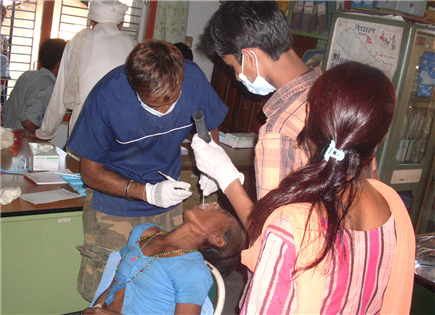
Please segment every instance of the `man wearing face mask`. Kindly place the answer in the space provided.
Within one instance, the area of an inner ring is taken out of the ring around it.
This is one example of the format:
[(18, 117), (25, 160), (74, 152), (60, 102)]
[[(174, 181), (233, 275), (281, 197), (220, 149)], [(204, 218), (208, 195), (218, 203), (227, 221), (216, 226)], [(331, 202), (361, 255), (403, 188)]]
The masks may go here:
[(320, 67), (310, 70), (295, 53), (289, 24), (284, 14), (275, 1), (229, 1), (224, 3), (212, 17), (201, 38), (201, 49), (210, 56), (217, 54), (229, 65), (234, 68), (237, 79), (242, 82), (251, 93), (263, 95), (276, 91), (264, 106), (263, 110), (267, 118), (266, 124), (261, 127), (259, 132), (258, 143), (255, 148), (255, 163), (257, 194), (258, 199), (262, 197), (277, 186), (288, 174), (306, 164), (307, 156), (297, 148), (296, 139), (304, 124), (307, 93), (312, 84), (321, 74)]
[[(290, 27), (287, 19), (275, 1), (227, 1), (212, 16), (201, 38), (200, 48), (209, 56), (219, 55), (225, 63), (233, 67), (237, 80), (241, 81), (251, 93), (263, 95), (276, 91), (264, 106), (263, 111), (268, 121), (259, 129), (258, 142), (255, 148), (255, 167), (257, 198), (260, 199), (273, 189), (277, 188), (279, 184), (286, 176), (305, 165), (308, 161), (307, 155), (297, 147), (296, 139), (305, 124), (307, 95), (311, 86), (321, 74), (321, 68), (309, 69), (294, 51)], [(236, 192), (238, 204), (233, 205), (243, 223), (249, 214), (253, 202), (242, 192)], [(239, 178), (239, 173), (235, 170), (230, 174), (223, 174), (224, 181), (218, 186), (224, 191), (231, 178)], [(202, 140), (194, 137), (191, 148), (200, 147), (202, 151), (212, 147), (211, 143), (205, 146), (199, 144)], [(214, 154), (208, 163), (215, 168), (219, 163), (220, 156)], [(373, 162), (373, 173), (368, 174), (368, 178), (377, 178), (376, 166)], [(201, 185), (204, 192), (212, 193), (212, 189), (207, 190)]]
[(180, 51), (172, 44), (157, 40), (147, 40), (137, 45), (128, 57), (125, 65), (115, 68), (100, 80), (90, 92), (67, 147), (81, 156), (81, 176), (86, 185), (93, 189), (88, 194), (83, 211), (85, 244), (79, 248), (83, 255), (79, 278), (79, 290), (86, 299), (92, 299), (109, 253), (121, 249), (125, 244), (132, 228), (139, 223), (152, 222), (169, 231), (182, 223), (182, 208), (180, 203), (191, 195), (189, 183), (166, 180), (157, 171), (179, 180), (181, 172), (181, 144), (193, 128), (192, 114), (200, 109), (204, 114), (205, 123), (214, 140), (218, 142), (217, 129), (225, 117), (228, 110), (208, 82), (206, 77), (196, 64), (184, 59)]

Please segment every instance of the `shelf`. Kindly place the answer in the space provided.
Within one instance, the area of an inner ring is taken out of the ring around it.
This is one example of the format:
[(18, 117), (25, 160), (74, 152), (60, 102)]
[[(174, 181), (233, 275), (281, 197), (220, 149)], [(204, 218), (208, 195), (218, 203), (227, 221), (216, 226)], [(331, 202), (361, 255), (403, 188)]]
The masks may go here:
[(327, 40), (328, 38), (328, 34), (327, 34), (309, 33), (309, 32), (293, 29), (292, 28), (291, 33), (294, 35), (298, 35), (310, 37), (323, 40)]

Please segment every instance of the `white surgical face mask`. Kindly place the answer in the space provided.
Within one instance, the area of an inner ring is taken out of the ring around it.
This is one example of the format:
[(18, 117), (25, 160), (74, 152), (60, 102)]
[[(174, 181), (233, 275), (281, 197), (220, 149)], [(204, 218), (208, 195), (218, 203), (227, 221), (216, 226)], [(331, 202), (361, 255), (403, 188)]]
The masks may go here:
[(249, 81), (245, 75), (243, 74), (244, 66), (244, 57), (242, 54), (242, 73), (239, 73), (239, 78), (243, 81), (241, 82), (245, 85), (249, 92), (260, 95), (266, 95), (276, 90), (277, 89), (270, 84), (260, 75), (258, 65), (258, 61), (255, 52), (251, 51), (254, 54), (256, 63), (257, 72), (257, 76), (253, 83)]
[(181, 92), (180, 91), (180, 95), (177, 99), (170, 107), (166, 113), (162, 113), (150, 107), (142, 101), (138, 93), (136, 93), (139, 101), (140, 102), (142, 107), (151, 114), (157, 117), (161, 117), (168, 114), (173, 111), (174, 108), (181, 96)]

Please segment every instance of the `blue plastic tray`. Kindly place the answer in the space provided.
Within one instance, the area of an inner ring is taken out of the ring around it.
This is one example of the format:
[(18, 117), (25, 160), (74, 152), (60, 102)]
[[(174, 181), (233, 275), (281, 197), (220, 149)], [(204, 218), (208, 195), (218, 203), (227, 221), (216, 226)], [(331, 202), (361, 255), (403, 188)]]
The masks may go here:
[[(63, 179), (67, 182), (69, 186), (82, 196), (86, 196), (87, 195), (85, 191), (86, 187), (83, 182), (81, 178), (65, 175), (61, 175)], [(80, 175), (80, 173), (73, 173), (76, 175)]]

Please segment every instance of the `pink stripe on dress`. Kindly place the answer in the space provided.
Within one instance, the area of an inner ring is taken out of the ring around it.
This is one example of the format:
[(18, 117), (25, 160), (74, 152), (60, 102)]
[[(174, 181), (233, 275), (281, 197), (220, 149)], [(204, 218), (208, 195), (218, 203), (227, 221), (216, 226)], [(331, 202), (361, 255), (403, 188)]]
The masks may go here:
[(349, 262), (350, 257), (348, 257), (349, 249), (349, 245), (346, 232), (344, 236), (344, 248), (339, 244), (338, 239), (336, 243), (338, 255), (334, 262), (330, 276), (330, 283), (329, 288), (324, 288), (329, 291), (324, 301), (322, 308), (322, 313), (329, 314), (337, 314), (341, 308), (347, 292), (349, 287), (349, 277), (351, 272)]
[(369, 240), (368, 253), (369, 258), (365, 278), (365, 283), (363, 289), (361, 302), (362, 302), (360, 309), (360, 314), (365, 314), (367, 305), (375, 288), (376, 281), (378, 268), (382, 266), (379, 260), (379, 230), (372, 230), (367, 232)]

